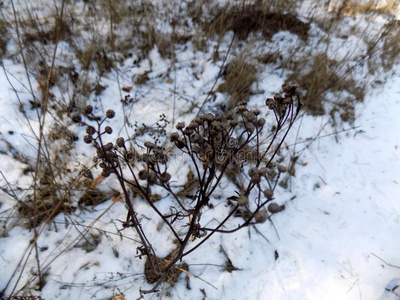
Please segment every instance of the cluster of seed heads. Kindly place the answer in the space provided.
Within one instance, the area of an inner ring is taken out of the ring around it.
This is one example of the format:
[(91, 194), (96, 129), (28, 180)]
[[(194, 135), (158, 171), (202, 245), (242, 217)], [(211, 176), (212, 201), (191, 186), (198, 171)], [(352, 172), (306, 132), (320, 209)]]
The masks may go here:
[[(168, 161), (168, 156), (165, 154), (163, 149), (152, 142), (147, 141), (143, 144), (147, 152), (138, 156), (137, 151), (128, 150), (126, 147), (126, 140), (122, 137), (117, 137), (115, 144), (110, 142), (105, 144), (102, 143), (102, 139), (100, 137), (104, 134), (113, 134), (113, 129), (109, 126), (105, 126), (103, 130), (101, 130), (101, 126), (104, 120), (115, 118), (115, 112), (111, 109), (106, 111), (105, 117), (101, 121), (97, 123), (98, 127), (97, 129), (93, 126), (87, 124), (86, 131), (86, 135), (84, 137), (84, 143), (93, 144), (96, 150), (95, 162), (99, 162), (99, 167), (102, 168), (102, 176), (106, 177), (115, 172), (116, 168), (123, 162), (128, 163), (132, 163), (135, 161), (146, 163), (147, 168), (139, 171), (138, 176), (139, 180), (147, 180), (150, 184), (159, 183), (164, 184), (169, 182), (171, 178), (170, 174), (166, 172), (166, 165)], [(87, 105), (84, 110), (84, 115), (94, 118), (92, 105)], [(156, 172), (155, 164), (165, 165), (165, 172)]]
[(242, 102), (234, 114), (230, 112), (224, 115), (211, 113), (198, 116), (187, 125), (182, 122), (177, 123), (176, 128), (179, 131), (173, 132), (170, 136), (170, 141), (174, 143), (180, 149), (194, 154), (204, 162), (212, 162), (223, 163), (232, 158), (240, 146), (240, 139), (245, 139), (249, 140), (261, 131), (266, 122), (264, 118), (260, 117), (260, 110), (247, 110), (246, 102)]

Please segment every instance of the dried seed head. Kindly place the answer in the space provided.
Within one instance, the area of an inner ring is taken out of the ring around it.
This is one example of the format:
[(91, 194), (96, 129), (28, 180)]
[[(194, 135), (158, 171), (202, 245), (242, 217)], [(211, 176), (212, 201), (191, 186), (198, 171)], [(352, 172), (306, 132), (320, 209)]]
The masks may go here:
[(145, 147), (149, 149), (151, 149), (155, 148), (156, 145), (153, 143), (149, 141), (145, 141), (144, 144)]
[(210, 113), (203, 116), (203, 118), (204, 120), (210, 122), (214, 121), (214, 115)]
[(111, 127), (110, 126), (106, 126), (105, 129), (104, 129), (107, 134), (112, 134), (113, 131)]
[(255, 176), (253, 175), (258, 174), (258, 169), (257, 167), (253, 167), (249, 169), (248, 173), (250, 177)]
[(272, 213), (277, 213), (283, 211), (285, 209), (285, 205), (283, 205), (281, 206), (276, 203), (272, 203), (268, 205), (268, 211)]
[(185, 123), (183, 122), (178, 122), (176, 126), (176, 129), (181, 130), (185, 127)]
[(189, 136), (194, 132), (194, 130), (187, 128), (185, 128), (186, 129), (182, 132), (186, 135)]
[(264, 195), (268, 200), (272, 200), (273, 198), (273, 190), (271, 189), (267, 189), (264, 191)]
[(237, 200), (237, 204), (240, 206), (244, 206), (248, 204), (249, 202), (249, 200), (247, 196), (243, 195), (241, 195)]
[(199, 125), (201, 125), (203, 122), (201, 118), (199, 117), (195, 117), (197, 118), (194, 118), (192, 122), (194, 122), (198, 124)]
[(86, 144), (90, 144), (93, 140), (92, 136), (90, 135), (85, 135), (84, 137), (84, 141)]
[(109, 177), (111, 173), (109, 170), (106, 169), (102, 171), (101, 176), (105, 178)]
[(260, 210), (254, 214), (254, 218), (257, 223), (263, 223), (268, 219), (267, 214), (265, 210)]
[(266, 121), (264, 118), (261, 118), (257, 120), (257, 126), (259, 127), (263, 127), (265, 125)]
[(187, 127), (187, 129), (189, 129), (193, 130), (197, 128), (198, 128), (198, 124), (197, 123), (192, 121)]
[(171, 179), (171, 175), (169, 173), (165, 172), (161, 174), (159, 178), (160, 182), (165, 183), (166, 183)]
[(149, 175), (148, 171), (143, 169), (144, 170), (139, 171), (138, 176), (140, 180), (146, 180), (149, 176)]
[(150, 184), (152, 184), (156, 182), (157, 178), (157, 177), (154, 171), (150, 171), (148, 174), (148, 178), (147, 179)]
[(280, 173), (283, 173), (287, 172), (287, 167), (282, 165), (278, 165), (278, 167), (277, 168)]
[(79, 123), (83, 120), (82, 119), (81, 115), (77, 114), (76, 114), (72, 116), (72, 121), (75, 123)]
[(105, 151), (109, 151), (113, 149), (113, 144), (110, 142), (104, 145), (104, 149)]
[(258, 174), (261, 176), (265, 176), (267, 174), (268, 170), (267, 168), (263, 167), (264, 168), (260, 168), (258, 171)]
[(236, 112), (237, 113), (242, 113), (246, 111), (247, 111), (247, 107), (245, 105), (241, 105), (237, 107)]
[(254, 184), (259, 184), (261, 182), (261, 178), (259, 174), (258, 173), (254, 174), (252, 177), (251, 175), (251, 179), (250, 182)]
[(288, 96), (289, 97), (285, 97), (282, 103), (285, 105), (291, 104), (292, 102), (291, 98)]
[(110, 109), (106, 111), (106, 117), (109, 119), (111, 119), (115, 117), (115, 111), (111, 109)]
[(279, 103), (281, 103), (283, 100), (283, 98), (281, 94), (277, 93), (274, 95), (274, 100), (275, 100)]
[(92, 135), (96, 133), (96, 129), (92, 126), (88, 126), (86, 129), (86, 133), (89, 135)]
[(116, 142), (117, 146), (122, 148), (123, 146), (124, 148), (125, 142), (125, 141), (123, 137), (118, 137), (120, 138), (117, 138)]
[(179, 133), (177, 132), (173, 132), (170, 136), (170, 141), (173, 142), (179, 139)]
[(231, 120), (229, 123), (229, 124), (231, 127), (235, 127), (239, 124), (238, 121), (234, 120)]
[(251, 110), (252, 113), (257, 116), (261, 113), (259, 109), (254, 109), (256, 110)]
[(248, 122), (246, 124), (245, 122), (245, 127), (249, 134), (252, 134), (254, 132), (255, 128), (255, 127), (252, 123)]
[(275, 100), (271, 98), (267, 98), (266, 101), (266, 105), (267, 105), (269, 109), (274, 109), (276, 104)]
[(200, 142), (201, 141), (201, 137), (198, 133), (194, 132), (190, 137), (191, 142), (196, 143)]
[(91, 105), (87, 105), (84, 109), (85, 114), (91, 114), (93, 111), (93, 106)]
[(131, 151), (127, 151), (125, 155), (126, 159), (131, 162), (132, 161), (134, 160), (135, 156), (133, 152)]

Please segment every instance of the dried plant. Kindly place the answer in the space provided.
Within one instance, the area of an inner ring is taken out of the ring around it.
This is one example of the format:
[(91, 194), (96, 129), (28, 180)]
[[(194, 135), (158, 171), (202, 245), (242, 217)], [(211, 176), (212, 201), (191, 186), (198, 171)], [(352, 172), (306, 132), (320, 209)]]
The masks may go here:
[[(91, 106), (86, 107), (85, 114), (96, 126), (89, 125), (78, 116), (74, 119), (87, 125), (85, 142), (94, 146), (98, 150), (94, 160), (102, 169), (102, 176), (107, 177), (114, 173), (118, 181), (127, 206), (127, 216), (122, 225), (123, 229), (133, 227), (139, 236), (141, 244), (137, 249), (140, 257), (146, 257), (146, 278), (150, 278), (154, 286), (151, 290), (142, 291), (142, 294), (154, 292), (162, 282), (171, 282), (177, 271), (177, 262), (197, 249), (215, 233), (232, 233), (251, 224), (262, 223), (268, 220), (269, 214), (279, 212), (278, 205), (273, 203), (275, 189), (280, 173), (288, 171), (284, 166), (274, 167), (274, 159), (300, 111), (301, 106), (296, 85), (285, 85), (283, 88), (284, 94), (278, 94), (266, 100), (266, 105), (272, 110), (275, 117), (272, 137), (266, 146), (261, 143), (261, 133), (267, 121), (260, 115), (260, 110), (248, 110), (246, 102), (241, 102), (234, 113), (223, 115), (206, 114), (197, 117), (187, 126), (180, 121), (176, 126), (177, 131), (170, 134), (170, 141), (173, 145), (167, 150), (149, 141), (144, 142), (144, 153), (132, 147), (132, 144), (120, 137), (113, 143), (104, 143), (104, 136), (113, 132), (110, 126), (103, 127), (104, 122), (115, 117), (114, 110), (108, 110), (104, 118), (95, 117)], [(230, 164), (242, 165), (242, 171), (248, 170), (247, 185), (244, 189), (235, 191), (226, 199), (231, 205), (230, 211), (216, 227), (206, 227), (201, 221), (205, 206), (210, 208), (214, 193), (224, 177), (227, 169)], [(159, 258), (152, 247), (156, 241), (151, 241), (141, 225), (137, 210), (132, 203), (130, 189), (138, 191), (148, 204), (166, 225), (177, 242), (177, 249), (165, 259)], [(190, 202), (178, 196), (171, 185), (172, 177), (168, 170), (172, 147), (177, 148), (180, 153), (186, 155), (194, 169), (197, 182), (197, 190)], [(152, 185), (160, 187), (170, 194), (176, 204), (166, 212), (159, 209), (152, 199), (151, 190)], [(244, 219), (240, 225), (229, 230), (225, 226), (228, 220), (239, 212)], [(271, 168), (276, 168), (277, 177), (273, 181), (267, 176)], [(253, 149), (251, 159), (243, 155), (245, 149)], [(144, 167), (138, 170), (136, 168), (141, 161)], [(182, 224), (185, 224), (185, 230), (181, 230)], [(269, 203), (268, 210), (265, 206)]]

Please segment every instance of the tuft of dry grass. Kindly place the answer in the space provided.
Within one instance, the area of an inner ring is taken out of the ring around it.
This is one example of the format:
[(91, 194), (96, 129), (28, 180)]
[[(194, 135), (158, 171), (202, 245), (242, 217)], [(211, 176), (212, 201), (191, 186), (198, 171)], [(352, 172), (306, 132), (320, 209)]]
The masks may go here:
[(214, 18), (210, 21), (202, 24), (203, 31), (209, 34), (217, 34), (222, 37), (228, 31), (232, 30), (237, 38), (241, 40), (247, 39), (251, 33), (261, 32), (263, 36), (266, 40), (270, 40), (275, 33), (285, 30), (289, 31), (297, 35), (303, 40), (307, 40), (308, 36), (308, 32), (311, 25), (300, 20), (293, 14), (274, 11), (268, 11), (265, 6), (254, 4), (246, 4), (244, 5), (230, 6), (221, 8), (218, 10)]
[[(350, 95), (347, 99), (346, 104), (340, 101), (335, 101), (334, 104), (336, 110), (344, 109), (348, 106), (354, 112), (354, 106), (357, 101), (363, 101), (365, 94), (364, 86), (360, 85), (353, 78), (343, 76), (339, 73), (341, 62), (329, 59), (327, 53), (319, 53), (312, 58), (312, 63), (307, 72), (307, 65), (302, 67), (301, 65), (296, 68), (293, 73), (289, 75), (287, 81), (297, 81), (305, 92), (303, 99), (304, 105), (304, 110), (311, 115), (322, 115), (326, 113), (325, 106), (326, 98), (328, 92), (342, 92), (346, 91)], [(343, 121), (348, 121), (353, 119), (348, 114), (345, 116), (344, 112), (340, 112), (344, 115)]]
[(224, 77), (224, 82), (220, 84), (217, 90), (218, 92), (230, 94), (231, 98), (228, 103), (227, 107), (230, 111), (234, 107), (235, 107), (237, 103), (241, 101), (248, 100), (250, 96), (251, 92), (251, 87), (253, 83), (257, 81), (257, 71), (256, 67), (252, 64), (247, 62), (243, 59), (239, 58), (235, 58), (227, 64), (226, 69), (223, 75)]

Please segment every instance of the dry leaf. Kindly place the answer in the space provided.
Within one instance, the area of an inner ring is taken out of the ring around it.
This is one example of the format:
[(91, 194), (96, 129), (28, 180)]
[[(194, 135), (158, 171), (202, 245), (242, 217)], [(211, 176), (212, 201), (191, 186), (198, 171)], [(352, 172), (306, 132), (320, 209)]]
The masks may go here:
[(91, 183), (91, 188), (93, 188), (97, 186), (100, 182), (104, 180), (104, 177), (100, 175)]
[(126, 86), (121, 89), (126, 92), (130, 92), (131, 91), (133, 87), (131, 86)]

